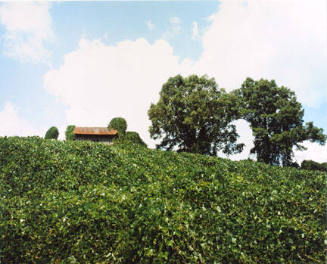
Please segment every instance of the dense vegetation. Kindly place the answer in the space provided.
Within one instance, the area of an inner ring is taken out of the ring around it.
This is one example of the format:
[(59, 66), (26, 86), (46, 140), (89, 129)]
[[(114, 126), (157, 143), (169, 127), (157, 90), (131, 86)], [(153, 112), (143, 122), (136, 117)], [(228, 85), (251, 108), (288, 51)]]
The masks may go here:
[(0, 138), (0, 263), (325, 263), (326, 249), (326, 173), (273, 166), (251, 161), (234, 162), (229, 160), (195, 154), (167, 152), (147, 149), (141, 146), (120, 144), (109, 147), (99, 143), (69, 141), (65, 142), (44, 140), (39, 138)]

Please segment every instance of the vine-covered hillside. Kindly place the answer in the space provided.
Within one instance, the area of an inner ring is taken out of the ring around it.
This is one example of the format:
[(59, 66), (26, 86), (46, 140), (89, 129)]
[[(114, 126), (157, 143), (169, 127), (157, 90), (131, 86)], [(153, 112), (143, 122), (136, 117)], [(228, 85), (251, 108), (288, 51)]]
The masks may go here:
[(157, 151), (134, 145), (117, 145), (109, 147), (100, 143), (47, 140), (36, 138), (0, 138), (0, 263), (325, 263), (326, 249), (326, 173), (271, 166), (251, 161), (234, 162), (229, 160), (193, 154)]

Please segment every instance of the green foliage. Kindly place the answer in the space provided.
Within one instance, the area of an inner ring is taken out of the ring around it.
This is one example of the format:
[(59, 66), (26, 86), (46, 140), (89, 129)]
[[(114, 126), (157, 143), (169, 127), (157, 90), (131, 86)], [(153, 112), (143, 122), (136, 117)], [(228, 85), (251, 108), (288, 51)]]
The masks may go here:
[(235, 144), (238, 136), (234, 125), (230, 124), (236, 117), (237, 102), (233, 96), (228, 94), (222, 89), (217, 89), (217, 85), (214, 79), (209, 79), (205, 76), (199, 77), (194, 75), (184, 78), (179, 75), (168, 79), (168, 81), (164, 84), (160, 93), (160, 98), (157, 104), (151, 104), (148, 114), (152, 124), (150, 128), (150, 134), (152, 138), (157, 139), (162, 138), (161, 142), (156, 148), (170, 150), (175, 148), (180, 151), (204, 154), (216, 156), (218, 151), (221, 150), (226, 154), (239, 153), (243, 148), (243, 144)]
[(325, 163), (320, 163), (310, 160), (303, 160), (301, 164), (301, 168), (303, 169), (310, 170), (318, 170), (327, 172), (327, 165), (326, 161)]
[(312, 122), (307, 123), (303, 125), (303, 117), (304, 111), (301, 105), (297, 100), (294, 92), (284, 86), (278, 87), (275, 82), (262, 79), (255, 81), (248, 77), (242, 85), (242, 87), (234, 92), (240, 99), (242, 105), (241, 116), (250, 123), (254, 137), (254, 147), (250, 150), (257, 155), (257, 160), (270, 164), (281, 164), (284, 166), (292, 166), (293, 149), (304, 150), (305, 148), (301, 143), (306, 140), (319, 143), (324, 144), (327, 136), (323, 134), (323, 130), (314, 126)]
[(273, 166), (251, 161), (235, 162), (218, 158), (188, 153), (164, 152), (126, 144), (110, 146), (88, 142), (65, 141), (49, 141), (38, 138), (16, 138), (0, 138), (0, 227), (1, 263), (226, 263), (325, 263), (326, 250), (326, 173)]
[(109, 129), (114, 129), (118, 131), (118, 136), (120, 137), (124, 137), (126, 133), (127, 125), (127, 123), (125, 119), (121, 117), (114, 117), (110, 122), (108, 126)]
[(147, 147), (146, 143), (142, 140), (138, 133), (134, 131), (127, 131), (125, 135), (124, 140), (126, 142), (137, 144)]
[(75, 125), (70, 125), (68, 126), (67, 126), (65, 134), (66, 140), (66, 141), (69, 140), (74, 140), (74, 133)]
[(46, 133), (45, 135), (45, 139), (57, 139), (59, 135), (59, 131), (58, 131), (57, 127), (53, 126), (54, 127), (49, 128)]

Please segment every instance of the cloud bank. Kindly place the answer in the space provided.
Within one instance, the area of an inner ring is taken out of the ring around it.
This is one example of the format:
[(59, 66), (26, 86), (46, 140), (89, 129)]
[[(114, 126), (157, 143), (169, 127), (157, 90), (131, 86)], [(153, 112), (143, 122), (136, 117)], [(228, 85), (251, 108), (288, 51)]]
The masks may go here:
[(3, 109), (1, 110), (0, 111), (0, 123), (2, 124), (0, 127), (0, 136), (33, 136), (35, 135), (42, 136), (41, 130), (37, 129), (30, 123), (22, 117), (21, 117), (19, 109), (13, 104), (10, 102), (6, 102)]
[(45, 47), (46, 42), (50, 41), (54, 36), (51, 26), (51, 17), (49, 13), (50, 5), (47, 1), (41, 2), (8, 2), (0, 3), (0, 22), (5, 28), (5, 34), (2, 36), (5, 49), (4, 54), (12, 58), (25, 62), (46, 62), (50, 55), (50, 51)]
[(279, 85), (284, 85), (295, 91), (300, 101), (308, 106), (314, 106), (327, 101), (326, 85), (327, 81), (326, 67), (327, 63), (326, 54), (326, 2), (322, 0), (311, 2), (303, 0), (296, 0), (274, 1), (238, 0), (231, 1), (225, 0), (220, 3), (218, 12), (210, 17), (212, 23), (203, 36), (203, 53), (195, 68), (196, 71), (208, 74), (215, 77), (218, 83), (229, 90), (238, 88), (248, 75), (255, 79), (262, 78), (275, 79)]

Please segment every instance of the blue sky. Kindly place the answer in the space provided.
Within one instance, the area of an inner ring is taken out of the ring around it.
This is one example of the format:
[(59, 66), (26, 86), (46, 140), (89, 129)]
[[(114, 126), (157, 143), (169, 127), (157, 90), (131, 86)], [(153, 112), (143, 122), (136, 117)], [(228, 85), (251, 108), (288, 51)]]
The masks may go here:
[[(284, 85), (295, 91), (305, 110), (304, 121), (312, 121), (327, 132), (327, 113), (326, 35), (325, 31), (326, 11), (325, 0), (312, 2), (291, 0), (277, 1), (236, 0), (232, 1), (171, 1), (141, 2), (137, 1), (61, 2), (0, 2), (0, 118), (1, 124), (0, 135), (43, 135), (51, 125), (59, 126), (62, 139), (67, 125), (104, 126), (115, 116), (125, 116), (130, 130), (137, 130), (150, 145), (154, 144), (147, 131), (149, 124), (146, 113), (150, 104), (156, 102), (162, 83), (175, 74), (205, 74), (215, 78), (218, 84), (229, 91), (238, 87), (246, 77), (275, 79), (279, 85)], [(311, 158), (322, 162), (327, 155), (326, 148), (305, 142), (308, 151), (296, 154), (298, 160)], [(248, 125), (241, 121), (238, 125), (241, 141), (248, 145), (246, 151), (234, 159), (247, 157), (252, 138)]]

